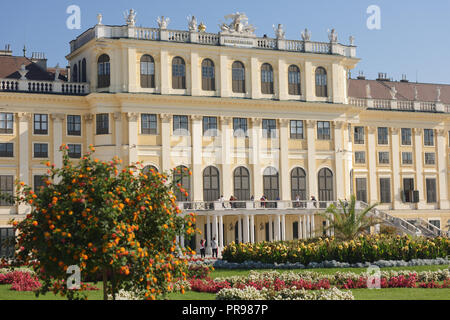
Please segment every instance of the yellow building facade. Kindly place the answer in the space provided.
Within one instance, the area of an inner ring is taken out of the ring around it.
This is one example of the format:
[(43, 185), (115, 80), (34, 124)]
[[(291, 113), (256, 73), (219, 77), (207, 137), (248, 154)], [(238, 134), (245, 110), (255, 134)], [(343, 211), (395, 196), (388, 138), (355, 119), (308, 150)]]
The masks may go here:
[[(97, 158), (108, 160), (116, 155), (130, 164), (138, 161), (161, 172), (182, 166), (190, 168), (194, 175), (182, 184), (190, 192), (187, 198), (179, 197), (181, 209), (199, 214), (197, 227), (204, 231), (188, 244), (197, 248), (201, 237), (217, 239), (220, 248), (232, 241), (253, 241), (304, 238), (322, 234), (326, 222), (316, 213), (331, 203), (357, 195), (360, 209), (367, 203), (380, 203), (376, 213), (402, 227), (405, 232), (438, 234), (448, 229), (450, 214), (449, 170), (450, 86), (428, 87), (380, 80), (350, 79), (349, 74), (359, 61), (352, 37), (349, 45), (339, 44), (335, 30), (330, 31), (328, 43), (312, 42), (308, 30), (303, 31), (301, 40), (285, 40), (283, 26), (278, 26), (274, 38), (254, 36), (254, 31), (241, 14), (234, 14), (230, 24), (224, 24), (219, 33), (208, 33), (192, 19), (187, 32), (167, 29), (168, 20), (160, 19), (158, 28), (135, 27), (135, 13), (131, 12), (124, 26), (105, 26), (100, 15), (98, 24), (71, 42), (69, 81), (33, 81), (25, 77), (0, 79), (0, 180), (2, 192), (14, 192), (13, 180), (18, 179), (36, 187), (46, 171), (43, 161), (50, 160), (58, 166), (62, 163), (59, 145), (69, 144), (74, 161), (93, 143)], [(0, 207), (0, 227), (6, 227), (9, 219), (22, 217), (30, 209), (2, 203)], [(437, 93), (432, 101), (420, 99), (421, 89)], [(405, 98), (410, 91), (414, 92), (414, 98)]]

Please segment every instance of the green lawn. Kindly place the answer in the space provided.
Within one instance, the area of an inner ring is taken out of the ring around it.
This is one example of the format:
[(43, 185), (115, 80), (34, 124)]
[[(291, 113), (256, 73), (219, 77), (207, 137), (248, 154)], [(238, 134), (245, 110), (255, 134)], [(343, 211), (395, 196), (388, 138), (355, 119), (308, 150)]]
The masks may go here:
[[(450, 289), (425, 289), (417, 288), (413, 289), (407, 288), (393, 288), (389, 289), (356, 289), (352, 291), (356, 300), (450, 300)], [(36, 298), (33, 292), (18, 292), (9, 290), (10, 285), (0, 285), (0, 300), (61, 300), (65, 299), (52, 293)], [(169, 295), (168, 300), (215, 300), (215, 294), (203, 293), (189, 291), (185, 294), (175, 293)], [(244, 276), (249, 274), (250, 270), (214, 270), (211, 275), (212, 278), (223, 277), (238, 275)], [(383, 270), (400, 270), (423, 271), (432, 271), (449, 268), (448, 266), (442, 265), (440, 266), (398, 267), (382, 269)], [(327, 274), (331, 274), (337, 271), (349, 271), (359, 273), (366, 271), (366, 268), (352, 268), (342, 269), (326, 268), (324, 269), (308, 269), (308, 271), (313, 271)], [(102, 282), (95, 284), (101, 290), (95, 291), (87, 291), (88, 300), (103, 300)], [(304, 269), (296, 269), (291, 271), (302, 273)], [(278, 270), (281, 272), (286, 272), (290, 270)]]

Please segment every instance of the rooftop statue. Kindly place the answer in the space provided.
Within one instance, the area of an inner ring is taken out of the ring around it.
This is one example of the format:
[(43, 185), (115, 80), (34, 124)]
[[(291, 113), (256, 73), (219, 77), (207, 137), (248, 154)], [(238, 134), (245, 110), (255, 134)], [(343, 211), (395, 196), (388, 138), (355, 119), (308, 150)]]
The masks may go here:
[(394, 85), (392, 88), (391, 86), (390, 93), (393, 100), (394, 100), (398, 99), (396, 98), (397, 90)]
[(355, 38), (354, 36), (350, 36), (349, 39), (350, 46), (354, 46)]
[(328, 30), (329, 34), (328, 37), (331, 43), (336, 43), (338, 42), (338, 38), (337, 33), (334, 28), (330, 31), (331, 30)]
[(196, 16), (189, 16), (187, 17), (188, 21), (188, 27), (189, 31), (194, 32), (198, 31), (197, 30), (197, 21), (195, 17)]
[(133, 10), (135, 9), (130, 9), (130, 11), (128, 12), (124, 12), (124, 16), (126, 21), (126, 24), (129, 26), (134, 27), (136, 22), (136, 18), (137, 12)]
[(273, 27), (275, 33), (276, 39), (283, 40), (281, 39), (285, 39), (285, 32), (282, 24), (278, 24), (278, 25), (276, 28), (274, 24)]
[(310, 41), (311, 36), (311, 32), (306, 28), (305, 29), (301, 34), (302, 40), (305, 41)]
[(225, 15), (225, 19), (232, 19), (232, 22), (230, 24), (222, 23), (220, 26), (221, 31), (224, 33), (231, 33), (229, 34), (237, 33), (242, 34), (253, 35), (255, 30), (253, 26), (248, 24), (248, 17), (243, 13), (236, 12), (235, 14), (230, 14), (226, 16)]
[(439, 87), (436, 88), (437, 94), (436, 102), (440, 102), (441, 90), (441, 88)]
[(206, 30), (206, 26), (202, 21), (198, 26), (198, 31), (201, 32), (205, 32)]
[(417, 100), (415, 101), (419, 100), (418, 95), (418, 89), (416, 85), (414, 88), (414, 100)]
[(97, 16), (98, 25), (102, 25), (102, 18), (103, 18), (102, 14), (99, 13)]
[(167, 27), (170, 21), (170, 18), (165, 18), (163, 15), (162, 17), (158, 17), (157, 22), (160, 29), (167, 29)]

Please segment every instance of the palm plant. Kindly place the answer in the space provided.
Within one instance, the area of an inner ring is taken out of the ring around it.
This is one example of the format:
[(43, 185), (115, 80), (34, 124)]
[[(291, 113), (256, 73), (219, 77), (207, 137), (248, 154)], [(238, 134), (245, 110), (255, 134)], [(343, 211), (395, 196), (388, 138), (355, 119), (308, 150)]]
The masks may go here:
[(366, 232), (367, 229), (382, 222), (382, 220), (374, 216), (370, 215), (370, 211), (378, 205), (376, 203), (361, 210), (356, 210), (356, 197), (352, 195), (349, 203), (346, 201), (339, 200), (339, 205), (337, 206), (331, 204), (324, 213), (319, 213), (327, 222), (327, 226), (325, 227), (325, 231), (330, 230), (334, 230), (335, 237), (340, 240), (353, 240), (361, 234)]

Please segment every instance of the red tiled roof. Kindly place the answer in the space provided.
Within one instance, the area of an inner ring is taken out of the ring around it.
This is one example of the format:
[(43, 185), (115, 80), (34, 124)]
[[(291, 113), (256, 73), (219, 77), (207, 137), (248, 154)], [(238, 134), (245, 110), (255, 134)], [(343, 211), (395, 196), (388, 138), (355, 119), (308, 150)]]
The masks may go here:
[(366, 89), (367, 83), (370, 87), (370, 94), (373, 99), (385, 99), (392, 100), (391, 88), (395, 87), (397, 100), (415, 101), (415, 88), (417, 88), (417, 101), (436, 102), (438, 94), (438, 88), (440, 88), (440, 102), (446, 104), (450, 104), (450, 85), (442, 84), (428, 84), (424, 83), (402, 82), (371, 80), (349, 79), (348, 84), (348, 96), (355, 98), (367, 98), (366, 93)]
[(43, 69), (39, 66), (26, 57), (8, 56), (0, 56), (0, 78), (20, 79), (20, 75), (19, 71), (23, 63), (29, 72), (26, 74), (26, 78), (30, 80), (53, 81), (54, 79), (54, 74)]

